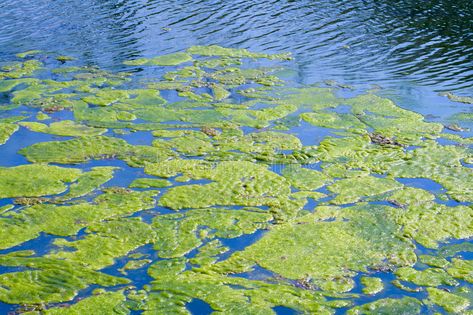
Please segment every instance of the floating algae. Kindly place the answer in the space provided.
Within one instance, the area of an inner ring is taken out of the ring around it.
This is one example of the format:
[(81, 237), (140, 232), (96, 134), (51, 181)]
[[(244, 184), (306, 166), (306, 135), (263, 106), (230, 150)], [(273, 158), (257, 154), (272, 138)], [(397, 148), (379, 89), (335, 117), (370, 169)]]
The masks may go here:
[(460, 279), (464, 280), (470, 283), (473, 283), (473, 277), (472, 273), (473, 267), (473, 262), (460, 259), (454, 258), (452, 260), (452, 265), (447, 267), (446, 269), (448, 273), (449, 274), (454, 277)]
[(443, 268), (449, 265), (449, 261), (444, 258), (435, 256), (425, 255), (421, 255), (417, 258), (419, 258), (421, 262), (429, 266)]
[(103, 136), (87, 136), (65, 141), (57, 141), (38, 143), (20, 150), (19, 153), (24, 154), (30, 162), (43, 162), (65, 164), (74, 164), (84, 162), (93, 159), (110, 159), (117, 158), (122, 159), (133, 166), (138, 164), (142, 165), (146, 162), (155, 162), (163, 160), (174, 155), (171, 150), (167, 152), (150, 146), (133, 146), (121, 139)]
[(48, 126), (44, 124), (36, 122), (21, 122), (18, 124), (33, 131), (63, 136), (89, 136), (100, 135), (106, 132), (106, 129), (99, 128), (89, 127), (85, 125), (81, 125), (69, 120), (62, 120), (64, 121), (56, 122), (52, 123)]
[(135, 180), (130, 184), (131, 189), (132, 188), (160, 188), (167, 187), (173, 185), (169, 181), (161, 179), (149, 178), (139, 178)]
[(439, 93), (441, 96), (445, 96), (452, 101), (455, 102), (463, 103), (468, 104), (473, 104), (473, 97), (463, 96), (456, 95), (451, 92), (445, 92), (443, 93)]
[(113, 173), (118, 168), (112, 167), (95, 167), (78, 178), (76, 182), (70, 185), (69, 190), (66, 194), (55, 199), (57, 200), (66, 200), (83, 196), (93, 191), (98, 188), (103, 184), (113, 178)]
[(455, 294), (450, 293), (440, 289), (432, 288), (427, 289), (429, 296), (429, 300), (438, 305), (444, 308), (447, 312), (456, 313), (463, 311), (469, 307), (472, 302), (468, 299)]
[(130, 96), (127, 91), (118, 90), (114, 89), (103, 89), (99, 90), (92, 96), (83, 97), (82, 100), (85, 102), (93, 105), (106, 106), (116, 102), (128, 99)]
[(104, 286), (114, 286), (129, 283), (127, 279), (115, 277), (86, 268), (77, 263), (72, 263), (61, 260), (55, 260), (43, 257), (26, 257), (21, 253), (18, 257), (14, 253), (0, 256), (0, 262), (1, 266), (22, 267), (30, 268), (24, 271), (11, 272), (0, 275), (0, 280), (4, 286), (0, 292), (0, 299), (6, 303), (17, 304), (30, 304), (53, 303), (62, 302), (70, 300), (76, 296), (79, 290), (83, 289), (93, 284)]
[(7, 142), (11, 135), (17, 131), (18, 130), (18, 126), (13, 124), (5, 123), (0, 123), (0, 145), (1, 145)]
[(83, 239), (77, 241), (69, 242), (59, 238), (54, 244), (58, 246), (75, 249), (75, 251), (63, 251), (51, 254), (50, 257), (79, 263), (92, 269), (97, 270), (107, 266), (113, 264), (115, 258), (123, 256), (129, 252), (154, 240), (155, 237), (151, 227), (137, 219), (121, 219), (90, 225), (87, 229), (88, 235)]
[(56, 57), (56, 60), (62, 62), (60, 63), (64, 63), (68, 61), (72, 61), (76, 59), (75, 58), (70, 56), (61, 55), (61, 56)]
[[(284, 178), (268, 170), (266, 166), (243, 161), (221, 162), (215, 168), (211, 168), (211, 164), (197, 165), (196, 169), (188, 169), (184, 163), (185, 169), (179, 169), (179, 165), (175, 172), (179, 173), (184, 170), (185, 174), (193, 179), (208, 179), (214, 181), (209, 184), (203, 185), (187, 185), (170, 188), (160, 199), (159, 204), (176, 210), (187, 208), (233, 205), (250, 206), (265, 206), (270, 207), (270, 211), (277, 214), (278, 218), (283, 220), (294, 215), (302, 208), (301, 200), (293, 200), (288, 198), (290, 193), (290, 185)], [(151, 174), (160, 175), (162, 168), (171, 168), (170, 164), (164, 162), (154, 166), (146, 166), (145, 171)]]
[(357, 202), (362, 196), (370, 196), (384, 193), (388, 191), (396, 190), (401, 188), (403, 185), (391, 179), (385, 178), (379, 178), (371, 176), (363, 176), (361, 177), (354, 177), (340, 180), (327, 187), (327, 189), (338, 194), (331, 202), (335, 204), (343, 204)]
[(68, 206), (60, 206), (49, 204), (40, 204), (25, 208), (17, 212), (7, 212), (4, 216), (0, 218), (0, 225), (2, 226), (0, 248), (4, 249), (15, 246), (38, 237), (41, 232), (61, 236), (73, 236), (81, 229), (95, 223), (111, 218), (130, 215), (140, 210), (151, 208), (154, 206), (153, 192), (132, 192), (125, 195), (118, 192), (107, 192), (104, 194), (100, 195), (94, 199), (94, 203), (83, 202)]
[(36, 116), (36, 119), (39, 121), (47, 120), (51, 119), (51, 116), (48, 115), (42, 112), (38, 112)]
[(304, 168), (296, 164), (295, 166), (291, 165), (287, 167), (283, 170), (283, 176), (287, 178), (290, 182), (293, 187), (303, 190), (314, 190), (323, 186), (331, 179), (323, 173), (318, 171)]
[(82, 172), (78, 169), (70, 168), (64, 168), (53, 166), (37, 164), (25, 165), (9, 168), (0, 168), (0, 188), (1, 186), (0, 198), (23, 197), (36, 197), (57, 194), (63, 192), (67, 189), (66, 183), (70, 183), (78, 179)]
[(41, 53), (43, 52), (40, 50), (28, 50), (30, 51), (26, 51), (21, 53), (16, 54), (17, 57), (20, 58), (24, 58)]
[(209, 46), (193, 46), (188, 49), (187, 52), (194, 55), (211, 56), (220, 56), (238, 58), (252, 58), (256, 59), (260, 58), (277, 59), (286, 60), (291, 58), (289, 54), (285, 53), (281, 54), (269, 54), (257, 53), (251, 52), (245, 49), (239, 49), (227, 48), (215, 45)]
[(183, 306), (193, 298), (198, 298), (203, 300), (216, 310), (221, 310), (229, 314), (241, 314), (243, 308), (244, 312), (248, 314), (256, 313), (273, 314), (271, 308), (280, 305), (289, 307), (309, 313), (330, 314), (330, 306), (347, 307), (347, 302), (342, 300), (328, 301), (320, 293), (284, 284), (278, 284), (261, 281), (250, 280), (238, 277), (229, 277), (210, 272), (185, 271), (186, 261), (182, 259), (174, 259), (165, 261), (160, 261), (151, 266), (149, 270), (150, 274), (154, 279), (148, 304), (151, 308), (144, 314), (161, 313), (182, 313), (187, 314)]
[(234, 211), (227, 209), (195, 209), (187, 211), (185, 214), (169, 214), (156, 217), (153, 222), (157, 235), (157, 240), (154, 246), (158, 251), (159, 256), (165, 258), (173, 258), (182, 256), (201, 245), (204, 240), (210, 240), (216, 237), (225, 238), (234, 238), (246, 234), (250, 234), (260, 229), (267, 227), (269, 222), (273, 217), (269, 214), (260, 210), (251, 208), (240, 211)]
[(397, 210), (398, 214), (394, 215), (398, 224), (403, 227), (404, 235), (414, 239), (423, 246), (431, 248), (438, 248), (439, 242), (447, 240), (452, 238), (457, 239), (467, 239), (473, 236), (473, 207), (461, 206), (449, 207), (444, 205), (433, 203), (423, 203), (422, 205), (410, 206), (405, 209)]
[[(324, 207), (316, 210), (315, 214), (309, 214), (289, 223), (282, 224), (274, 228), (259, 241), (248, 247), (244, 251), (235, 253), (231, 258), (219, 264), (219, 268), (235, 268), (234, 264), (240, 268), (246, 270), (256, 264), (290, 279), (301, 279), (307, 275), (311, 277), (316, 285), (331, 291), (342, 292), (351, 290), (354, 282), (350, 279), (358, 272), (389, 263), (400, 266), (412, 264), (415, 260), (415, 256), (410, 245), (395, 238), (401, 232), (396, 224), (385, 217), (383, 208), (377, 208), (365, 205), (348, 208)], [(356, 248), (350, 244), (357, 244)]]
[(17, 62), (4, 66), (0, 70), (0, 79), (17, 79), (31, 75), (42, 68), (44, 64), (39, 61), (35, 60), (28, 60), (23, 62)]
[(175, 313), (179, 314), (185, 312), (184, 303), (189, 302), (193, 298), (201, 299), (207, 303), (215, 310), (220, 310), (228, 314), (242, 314), (242, 310), (247, 314), (274, 314), (271, 308), (280, 305), (315, 314), (331, 314), (331, 306), (335, 305), (346, 306), (345, 301), (328, 301), (320, 294), (314, 291), (306, 290), (283, 284), (273, 284), (262, 281), (253, 281), (236, 277), (227, 277), (212, 273), (208, 274), (188, 271), (179, 274), (165, 273), (158, 275), (151, 288), (149, 306), (153, 309), (144, 314), (151, 314), (155, 312), (163, 314)]
[(430, 268), (420, 271), (414, 269), (409, 267), (404, 267), (400, 268), (396, 271), (396, 274), (400, 280), (408, 281), (420, 286), (428, 286), (437, 287), (441, 285), (457, 286), (459, 282), (456, 281), (442, 269)]
[(388, 298), (386, 299), (381, 299), (377, 301), (360, 306), (358, 306), (348, 311), (347, 314), (352, 315), (370, 315), (381, 314), (385, 315), (392, 314), (399, 314), (410, 315), (421, 314), (421, 302), (413, 298), (409, 297), (403, 297), (405, 298), (397, 299)]
[(152, 260), (148, 259), (141, 259), (137, 260), (131, 260), (126, 263), (124, 267), (119, 270), (119, 271), (125, 275), (127, 274), (127, 270), (134, 270), (139, 269), (152, 262)]
[[(470, 256), (473, 233), (473, 180), (471, 138), (463, 137), (466, 130), (453, 134), (455, 119), (447, 125), (425, 121), (423, 115), (401, 108), (388, 99), (370, 93), (344, 98), (335, 93), (346, 86), (327, 81), (328, 87), (294, 85), (277, 77), (280, 63), (291, 58), (288, 54), (268, 54), (215, 46), (194, 46), (186, 51), (124, 62), (140, 74), (107, 71), (91, 66), (65, 66), (70, 59), (56, 55), (45, 64), (37, 60), (46, 53), (33, 51), (18, 55), (19, 61), (8, 64), (0, 70), (0, 96), (10, 103), (1, 106), (0, 143), (5, 143), (15, 131), (47, 133), (54, 139), (21, 147), (19, 151), (31, 164), (0, 168), (0, 250), (0, 300), (32, 314), (126, 314), (136, 311), (146, 314), (190, 314), (187, 304), (197, 299), (207, 303), (217, 314), (275, 314), (279, 305), (304, 314), (331, 314), (346, 310), (348, 314), (418, 314), (424, 310), (471, 313), (472, 264)], [(297, 128), (310, 128), (311, 145), (299, 138)], [(412, 184), (419, 180), (438, 184), (438, 190)], [(167, 72), (160, 78), (153, 77), (154, 69), (164, 65)], [(390, 280), (397, 291), (392, 296)], [(22, 117), (15, 108), (22, 106)], [(251, 65), (258, 58), (258, 68)], [(441, 145), (448, 139), (452, 145)], [(51, 240), (38, 246), (43, 239)]]
[(228, 247), (224, 247), (219, 240), (213, 240), (204, 245), (199, 248), (199, 252), (189, 261), (191, 264), (196, 265), (202, 266), (209, 265), (216, 262), (219, 254), (222, 254), (228, 251), (230, 249)]
[(363, 277), (362, 279), (361, 277), (361, 282), (364, 286), (363, 291), (363, 293), (371, 295), (376, 294), (382, 291), (384, 287), (383, 284), (382, 279), (374, 277)]
[(109, 315), (120, 314), (127, 314), (130, 312), (123, 305), (126, 299), (125, 295), (120, 291), (116, 292), (108, 292), (92, 296), (84, 299), (72, 305), (68, 305), (64, 307), (53, 307), (37, 314), (54, 315), (70, 315), (90, 313), (91, 312), (97, 314)]
[(146, 59), (147, 58), (133, 60), (129, 61), (125, 61), (124, 64), (128, 65), (137, 66), (145, 65), (168, 66), (175, 66), (188, 61), (191, 61), (192, 59), (191, 55), (184, 53), (175, 53), (173, 54), (159, 56), (154, 58)]

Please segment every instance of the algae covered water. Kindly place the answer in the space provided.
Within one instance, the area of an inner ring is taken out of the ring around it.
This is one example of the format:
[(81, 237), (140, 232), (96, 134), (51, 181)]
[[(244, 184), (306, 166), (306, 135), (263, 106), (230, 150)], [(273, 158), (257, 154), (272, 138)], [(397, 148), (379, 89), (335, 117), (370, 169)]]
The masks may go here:
[[(473, 272), (473, 174), (471, 82), (467, 72), (454, 78), (440, 71), (422, 87), (415, 82), (415, 71), (404, 81), (385, 66), (382, 82), (327, 72), (337, 69), (336, 57), (333, 64), (309, 75), (300, 67), (315, 48), (271, 46), (268, 36), (246, 35), (247, 41), (229, 43), (232, 48), (214, 45), (210, 35), (188, 45), (174, 30), (177, 26), (194, 25), (195, 15), (151, 28), (163, 32), (149, 43), (157, 52), (130, 53), (130, 43), (113, 38), (102, 46), (101, 56), (91, 56), (92, 47), (65, 41), (55, 50), (39, 32), (35, 45), (1, 32), (0, 40), (12, 44), (1, 52), (0, 89), (0, 311), (35, 314), (397, 314), (471, 313)], [(53, 19), (49, 28), (33, 18), (45, 32), (58, 31), (58, 38), (75, 33)], [(132, 23), (142, 18), (137, 9), (135, 18), (115, 16), (117, 21)], [(119, 37), (129, 38), (132, 27), (124, 23)], [(58, 9), (54, 4), (44, 4), (43, 16)], [(3, 4), (14, 24), (13, 3)], [(467, 59), (448, 68), (467, 67)], [(89, 38), (105, 36), (95, 28)], [(370, 75), (377, 77), (383, 67), (375, 67)], [(171, 41), (157, 49), (157, 39)], [(192, 1), (176, 11), (181, 15)], [(134, 46), (150, 49), (145, 42)], [(243, 48), (260, 42), (262, 47)], [(95, 2), (97, 8), (113, 9)], [(448, 8), (441, 6), (433, 9), (445, 12)], [(274, 15), (276, 26), (281, 17)]]
[[(462, 128), (458, 123), (447, 125), (426, 121), (422, 115), (397, 106), (393, 101), (376, 95), (376, 90), (361, 92), (335, 82), (302, 86), (293, 82), (283, 66), (292, 59), (289, 54), (266, 54), (214, 46), (192, 46), (184, 52), (126, 61), (128, 72), (112, 72), (84, 65), (70, 57), (34, 51), (23, 52), (2, 68), (0, 90), (6, 102), (2, 107), (2, 141), (7, 164), (0, 172), (2, 206), (0, 299), (6, 308), (47, 314), (102, 313), (186, 314), (193, 310), (192, 302), (199, 301), (212, 310), (225, 313), (275, 313), (279, 307), (303, 313), (363, 312), (418, 313), (428, 310), (463, 311), (470, 308), (471, 261), (464, 254), (473, 251), (469, 238), (473, 235), (472, 216), (472, 138), (461, 136)], [(469, 118), (466, 114), (456, 116), (459, 121)], [(193, 312), (202, 313), (202, 305)]]

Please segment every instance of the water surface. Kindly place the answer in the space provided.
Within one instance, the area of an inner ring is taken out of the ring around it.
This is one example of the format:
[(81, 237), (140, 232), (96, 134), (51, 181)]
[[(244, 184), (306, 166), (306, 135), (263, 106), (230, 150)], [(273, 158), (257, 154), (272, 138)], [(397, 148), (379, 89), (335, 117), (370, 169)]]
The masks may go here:
[[(372, 88), (378, 95), (389, 98), (401, 107), (424, 114), (426, 121), (444, 124), (460, 123), (462, 127), (473, 129), (473, 121), (460, 121), (450, 118), (457, 113), (472, 113), (472, 105), (454, 102), (436, 93), (453, 90), (456, 95), (473, 96), (473, 1), (399, 1), (395, 3), (387, 1), (197, 1), (99, 1), (81, 0), (53, 1), (5, 0), (0, 5), (0, 63), (6, 63), (14, 59), (16, 53), (32, 49), (77, 57), (73, 64), (92, 65), (113, 71), (129, 70), (122, 61), (143, 57), (149, 57), (182, 51), (193, 45), (218, 45), (267, 53), (293, 52), (294, 60), (284, 63), (284, 71), (278, 74), (295, 86), (324, 82), (330, 85), (332, 80), (355, 87), (335, 91), (339, 97), (352, 97)], [(70, 139), (28, 131), (23, 127), (1, 148), (0, 166), (9, 167), (29, 163), (23, 155), (17, 154), (18, 150), (38, 142)], [(152, 177), (139, 168), (132, 168), (122, 161), (112, 160), (83, 162), (79, 167), (88, 171), (93, 167), (112, 165), (121, 168), (104, 187), (127, 186), (137, 177)], [(374, 296), (363, 295), (353, 300), (359, 305), (383, 298), (413, 297), (424, 300), (427, 296), (426, 291), (409, 293), (391, 284), (396, 277), (390, 272), (369, 273), (380, 278), (387, 284), (383, 292)], [(319, 127), (303, 122), (285, 132), (298, 136), (304, 146), (317, 145), (328, 136), (340, 137), (332, 129)], [(470, 203), (440, 198), (447, 192), (440, 184), (425, 178), (397, 178), (399, 182), (409, 187), (420, 188), (436, 194), (436, 203), (453, 207)], [(222, 261), (260, 240), (267, 233), (264, 229), (236, 238), (222, 240), (223, 245), (231, 250), (219, 256)], [(1, 255), (16, 250), (36, 250), (39, 256), (54, 250), (53, 237), (43, 233), (37, 238), (12, 249), (3, 250)], [(150, 145), (155, 138), (147, 130), (122, 135), (108, 131), (106, 135), (124, 139), (132, 145)], [(140, 85), (139, 80), (161, 76), (166, 70), (135, 67), (134, 80), (129, 86)], [(139, 289), (152, 281), (145, 268), (129, 272), (128, 276)], [(148, 224), (156, 216), (175, 212), (165, 207), (157, 207), (135, 215)], [(186, 308), (197, 315), (211, 313), (210, 305), (195, 297)], [(248, 279), (265, 280), (276, 275), (262, 268), (247, 274), (236, 275)], [(102, 271), (122, 276), (117, 270), (126, 264), (128, 257), (122, 257)], [(33, 115), (38, 110), (22, 106), (0, 117), (5, 118), (12, 115)], [(137, 250), (155, 261), (161, 260), (149, 244)], [(183, 183), (171, 177), (173, 187), (194, 184), (205, 185), (211, 181), (204, 179)], [(53, 121), (74, 118), (71, 111), (52, 113)], [(416, 253), (437, 255), (437, 251), (426, 248), (415, 242)], [(333, 195), (315, 202), (309, 202), (303, 210), (311, 211), (319, 202), (331, 202)], [(277, 314), (293, 314), (294, 309), (276, 305), (273, 309)], [(352, 293), (361, 294), (361, 277), (367, 274), (361, 273), (355, 277), (355, 287)], [(174, 91), (162, 91), (161, 95), (171, 102), (179, 100)], [(39, 59), (53, 68), (54, 61), (46, 52)], [(95, 287), (90, 287), (79, 293), (80, 298), (89, 296)], [(272, 171), (280, 175), (285, 166), (270, 165)], [(0, 311), (6, 312), (18, 306), (3, 304)], [(469, 251), (456, 255), (466, 260), (471, 260)], [(468, 239), (464, 241), (451, 240), (443, 245), (472, 242)], [(371, 204), (392, 206), (389, 202), (375, 200)], [(471, 129), (459, 133), (463, 137), (473, 136)], [(344, 114), (350, 111), (340, 105), (335, 111)], [(320, 164), (309, 164), (306, 168), (321, 170)], [(234, 95), (233, 101), (239, 103), (247, 99)], [(424, 305), (422, 311), (446, 311), (437, 307), (428, 310)], [(82, 239), (87, 233), (82, 229), (75, 238)], [(185, 257), (192, 258), (198, 253), (195, 248)], [(255, 132), (255, 128), (242, 127), (245, 133)], [(466, 288), (472, 286), (463, 280), (458, 283)], [(441, 145), (455, 144), (439, 138)], [(350, 308), (346, 307), (337, 310), (341, 315)], [(10, 203), (12, 199), (2, 199), (1, 205)], [(320, 188), (319, 192), (331, 194), (326, 188)], [(419, 263), (416, 268), (420, 270), (427, 267)], [(164, 187), (160, 196), (169, 190)], [(242, 207), (232, 207), (236, 212)], [(13, 271), (5, 268), (4, 273)]]

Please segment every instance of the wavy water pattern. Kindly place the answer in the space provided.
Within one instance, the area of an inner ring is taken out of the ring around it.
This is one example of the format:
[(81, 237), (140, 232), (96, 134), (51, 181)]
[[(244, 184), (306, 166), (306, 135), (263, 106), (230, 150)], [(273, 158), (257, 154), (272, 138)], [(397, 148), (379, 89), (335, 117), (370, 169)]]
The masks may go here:
[(0, 57), (28, 49), (54, 50), (76, 55), (100, 66), (115, 67), (124, 59), (136, 56), (147, 56), (177, 51), (196, 44), (215, 44), (271, 52), (292, 51), (298, 61), (294, 66), (300, 77), (300, 81), (306, 83), (328, 78), (338, 79), (348, 83), (377, 83), (391, 87), (398, 87), (407, 81), (431, 87), (435, 90), (461, 90), (466, 92), (473, 87), (473, 1), (370, 1), (366, 0), (344, 1), (205, 1), (197, 0), (175, 1), (137, 0), (129, 1), (77, 0), (57, 1), (5, 0), (0, 5)]

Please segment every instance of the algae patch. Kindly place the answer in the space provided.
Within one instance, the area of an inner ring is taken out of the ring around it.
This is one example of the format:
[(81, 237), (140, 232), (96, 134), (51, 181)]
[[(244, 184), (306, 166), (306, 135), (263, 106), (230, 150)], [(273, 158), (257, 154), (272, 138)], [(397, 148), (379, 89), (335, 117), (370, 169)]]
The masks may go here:
[(91, 285), (110, 286), (122, 285), (130, 282), (123, 278), (114, 277), (106, 274), (84, 268), (79, 264), (73, 264), (63, 261), (40, 257), (32, 257), (16, 256), (12, 254), (0, 256), (0, 265), (13, 267), (28, 266), (30, 270), (14, 272), (4, 273), (0, 276), (0, 281), (4, 287), (0, 292), (0, 299), (6, 303), (15, 304), (29, 304), (52, 303), (64, 302), (70, 300), (76, 296), (80, 290), (84, 289)]
[(33, 122), (20, 122), (19, 124), (33, 131), (63, 136), (89, 136), (100, 135), (106, 132), (108, 129), (90, 127), (83, 125), (77, 124), (73, 121), (67, 120), (63, 120), (65, 121), (51, 123), (49, 126), (41, 123)]
[(121, 139), (103, 136), (91, 136), (87, 137), (81, 137), (70, 140), (62, 141), (54, 141), (34, 144), (19, 151), (19, 153), (24, 154), (30, 162), (42, 162), (66, 164), (72, 164), (84, 162), (91, 159), (112, 159), (116, 158), (124, 160), (132, 166), (139, 165), (143, 165), (145, 161), (150, 162), (155, 162), (163, 160), (174, 155), (171, 150), (162, 150), (149, 146), (133, 146)]
[(348, 291), (353, 288), (353, 280), (349, 279), (359, 272), (365, 272), (370, 268), (374, 268), (389, 262), (399, 266), (410, 265), (416, 260), (411, 245), (396, 238), (400, 231), (396, 224), (385, 217), (386, 208), (364, 205), (348, 208), (323, 207), (315, 209), (314, 214), (309, 214), (298, 219), (275, 227), (259, 241), (248, 247), (244, 251), (236, 253), (228, 260), (220, 263), (220, 268), (227, 268), (234, 263), (247, 269), (256, 264), (291, 279), (301, 279), (307, 275), (311, 277), (315, 284), (329, 291)]
[(13, 133), (14, 133), (18, 130), (18, 126), (14, 125), (15, 124), (4, 123), (0, 123), (0, 145), (5, 144)]
[(57, 194), (63, 192), (67, 189), (66, 183), (70, 183), (79, 178), (82, 172), (81, 170), (72, 168), (64, 168), (53, 166), (37, 164), (25, 165), (9, 168), (0, 168), (0, 188), (1, 186), (0, 198), (25, 197), (36, 197)]
[(188, 54), (180, 52), (181, 53), (176, 53), (167, 55), (159, 56), (154, 58), (146, 59), (147, 58), (133, 60), (124, 62), (125, 65), (139, 66), (144, 65), (167, 66), (175, 66), (192, 60), (192, 57)]
[(61, 314), (98, 313), (189, 314), (188, 304), (197, 299), (207, 303), (216, 314), (275, 314), (277, 306), (308, 314), (331, 314), (345, 311), (349, 314), (418, 314), (426, 310), (471, 313), (472, 263), (470, 259), (473, 215), (473, 181), (471, 139), (451, 132), (465, 132), (454, 119), (446, 125), (427, 121), (422, 115), (399, 107), (393, 101), (370, 93), (347, 97), (338, 96), (337, 89), (350, 87), (326, 80), (325, 85), (301, 85), (282, 80), (280, 63), (291, 58), (288, 54), (271, 54), (214, 46), (191, 46), (187, 51), (126, 61), (132, 72), (110, 72), (94, 66), (63, 65), (71, 59), (58, 55), (43, 64), (45, 53), (33, 51), (17, 55), (19, 61), (6, 64), (0, 69), (0, 92), (7, 103), (1, 106), (0, 145), (22, 126), (20, 133), (51, 140), (22, 146), (19, 151), (31, 164), (0, 168), (0, 247), (1, 251), (0, 301), (23, 305), (19, 310), (35, 314)]

